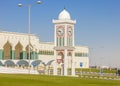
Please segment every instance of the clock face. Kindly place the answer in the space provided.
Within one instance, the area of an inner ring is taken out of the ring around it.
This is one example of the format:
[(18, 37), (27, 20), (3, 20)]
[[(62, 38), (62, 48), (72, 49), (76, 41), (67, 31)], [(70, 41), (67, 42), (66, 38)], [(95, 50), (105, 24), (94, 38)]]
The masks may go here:
[(70, 28), (68, 28), (68, 34), (69, 36), (72, 35), (72, 29)]
[(59, 28), (57, 31), (57, 33), (59, 36), (63, 35), (64, 31), (63, 32), (63, 28)]

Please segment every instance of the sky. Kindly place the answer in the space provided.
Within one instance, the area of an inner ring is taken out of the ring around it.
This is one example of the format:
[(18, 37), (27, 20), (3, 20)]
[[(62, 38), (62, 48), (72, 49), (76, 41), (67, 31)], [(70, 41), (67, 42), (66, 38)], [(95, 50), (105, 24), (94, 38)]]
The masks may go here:
[[(64, 8), (64, 6), (69, 13), (70, 13), (71, 17), (72, 20), (76, 19), (77, 22), (75, 26), (75, 44), (81, 46), (87, 46), (89, 47), (89, 51), (90, 65), (95, 65), (100, 66), (98, 65), (116, 67), (120, 67), (120, 35), (120, 0), (41, 0), (42, 4), (39, 5), (35, 3), (38, 0), (0, 0), (0, 31), (5, 31), (16, 32), (27, 33), (28, 31), (28, 4), (31, 4), (31, 33), (36, 35), (40, 37), (40, 41), (45, 42), (53, 42), (54, 40), (54, 25), (52, 22), (53, 19), (58, 19), (59, 12), (60, 13)], [(18, 6), (19, 3), (23, 3), (23, 7), (19, 8)]]

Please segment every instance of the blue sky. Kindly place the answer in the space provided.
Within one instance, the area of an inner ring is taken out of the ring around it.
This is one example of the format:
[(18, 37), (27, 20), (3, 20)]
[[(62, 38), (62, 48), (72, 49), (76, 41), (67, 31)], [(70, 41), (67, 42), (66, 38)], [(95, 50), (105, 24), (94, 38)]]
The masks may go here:
[[(71, 15), (71, 19), (76, 19), (77, 22), (75, 26), (75, 44), (78, 45), (88, 46), (90, 49), (90, 61), (91, 65), (101, 65), (116, 66), (120, 66), (120, 39), (119, 32), (120, 34), (120, 0), (41, 0), (42, 4), (37, 6), (36, 1), (38, 0), (0, 0), (0, 30), (6, 31), (17, 32), (27, 33), (28, 23), (28, 11), (27, 4), (33, 4), (31, 8), (31, 33), (36, 34), (40, 36), (40, 40), (46, 42), (53, 42), (54, 30), (54, 26), (52, 23), (52, 19), (57, 19), (59, 14), (64, 8), (65, 7)], [(24, 6), (21, 8), (17, 7), (18, 3), (22, 3)]]

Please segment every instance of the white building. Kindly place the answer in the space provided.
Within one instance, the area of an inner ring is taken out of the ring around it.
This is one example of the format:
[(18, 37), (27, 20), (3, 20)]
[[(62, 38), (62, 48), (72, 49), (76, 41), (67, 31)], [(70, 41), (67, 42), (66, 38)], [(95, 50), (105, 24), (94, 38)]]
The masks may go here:
[[(64, 71), (64, 75), (67, 75), (67, 70), (68, 68), (72, 68), (73, 69), (72, 72), (74, 76), (74, 69), (77, 68), (88, 68), (89, 66), (89, 60), (88, 56), (89, 50), (88, 52), (88, 47), (84, 46), (75, 46), (74, 33), (74, 26), (76, 22), (76, 20), (71, 20), (70, 14), (64, 9), (59, 15), (58, 18), (58, 20), (54, 20), (53, 18), (54, 28), (54, 42), (52, 43), (47, 43), (41, 42), (37, 36), (32, 34), (30, 36), (30, 53), (31, 65), (35, 65), (31, 63), (38, 60), (40, 62), (45, 65), (49, 65), (53, 67), (55, 75), (56, 75), (57, 68), (62, 68)], [(0, 32), (0, 64), (3, 65), (7, 65), (12, 64), (11, 61), (14, 64), (20, 65), (19, 62), (19, 61), (23, 60), (27, 62), (28, 62), (29, 56), (28, 43), (29, 45), (29, 38), (28, 34), (19, 33), (13, 32), (7, 32), (4, 31)], [(24, 61), (23, 63), (20, 64), (24, 64)]]

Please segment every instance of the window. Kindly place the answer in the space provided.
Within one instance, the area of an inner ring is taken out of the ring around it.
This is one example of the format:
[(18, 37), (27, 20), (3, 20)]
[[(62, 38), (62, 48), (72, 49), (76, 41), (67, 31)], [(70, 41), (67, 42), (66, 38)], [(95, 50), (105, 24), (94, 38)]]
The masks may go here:
[(39, 53), (41, 55), (54, 55), (54, 51), (44, 50), (40, 50)]
[(88, 57), (88, 53), (86, 53), (76, 52), (75, 55), (77, 57)]

